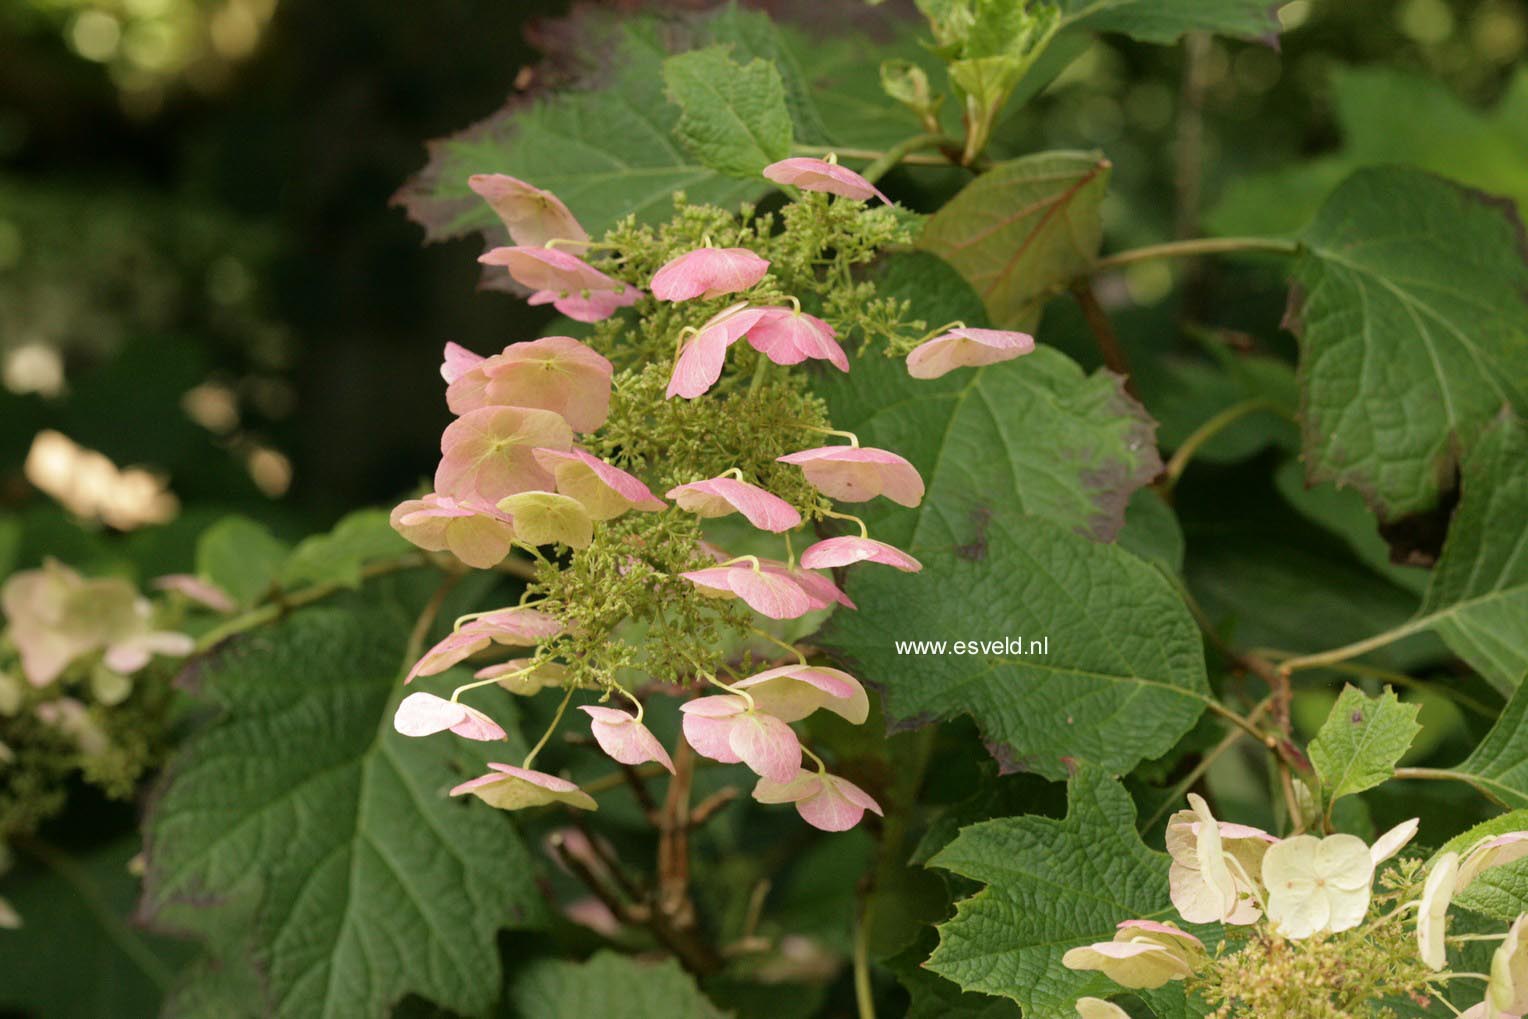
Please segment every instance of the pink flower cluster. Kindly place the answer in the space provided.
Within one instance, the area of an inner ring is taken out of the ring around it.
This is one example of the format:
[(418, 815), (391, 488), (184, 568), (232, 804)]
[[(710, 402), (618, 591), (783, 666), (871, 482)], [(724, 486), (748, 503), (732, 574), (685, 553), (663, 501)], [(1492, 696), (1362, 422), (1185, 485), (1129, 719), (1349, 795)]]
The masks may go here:
[[(441, 369), (455, 421), (444, 430), (433, 493), (400, 504), (391, 515), (394, 528), (423, 549), (449, 552), (471, 567), (494, 568), (515, 545), (561, 544), (577, 551), (591, 542), (594, 525), (631, 511), (662, 512), (671, 508), (641, 480), (575, 446), (575, 436), (601, 429), (610, 411), (612, 364), (577, 339), (554, 336), (511, 345), (487, 358), (448, 343)], [(879, 807), (861, 788), (835, 775), (803, 745), (790, 725), (823, 708), (859, 725), (870, 710), (864, 687), (853, 675), (800, 661), (727, 683), (706, 677), (725, 692), (683, 704), (683, 735), (700, 756), (747, 765), (758, 777), (753, 798), (764, 803), (792, 803), (805, 821), (824, 830), (845, 830)], [(587, 247), (588, 235), (556, 196), (505, 175), (479, 175), (469, 182), (502, 219), (515, 244), (487, 251), (480, 261), (505, 268), (534, 304), (547, 303), (580, 322), (596, 322), (642, 300), (681, 303), (745, 295), (767, 276), (771, 263), (747, 248), (700, 247), (668, 261), (639, 289), (559, 247)], [(703, 596), (739, 600), (768, 619), (787, 620), (836, 605), (855, 607), (824, 570), (870, 561), (912, 573), (922, 568), (914, 557), (869, 537), (862, 523), (860, 535), (821, 539), (788, 562), (709, 550), (715, 564), (681, 574)], [(730, 347), (742, 339), (774, 364), (789, 366), (820, 359), (847, 373), (850, 364), (832, 326), (798, 306), (754, 306), (742, 298), (681, 335), (666, 396), (699, 399), (722, 377)], [(828, 499), (859, 503), (881, 496), (911, 508), (924, 497), (924, 481), (911, 463), (891, 451), (864, 447), (850, 435), (851, 444), (808, 448), (779, 457)], [(493, 682), (520, 694), (563, 683), (558, 663), (519, 660), (489, 666), (449, 698), (416, 691), (401, 701), (394, 727), (410, 737), (447, 732), (472, 740), (504, 741), (506, 732), (485, 714), (460, 702), (463, 691)], [(414, 665), (406, 681), (443, 672), (494, 645), (529, 648), (563, 633), (563, 623), (531, 606), (514, 606), (469, 617)], [(707, 519), (737, 513), (762, 532), (784, 533), (804, 526), (802, 511), (734, 470), (675, 486), (664, 494), (678, 510)], [(1033, 349), (1027, 335), (957, 327), (920, 345), (907, 360), (912, 374), (932, 378), (960, 365), (992, 363)], [(557, 801), (592, 809), (594, 801), (562, 778), (529, 769), (534, 753), (520, 766), (492, 763), (492, 771), (452, 789), (509, 809)], [(642, 705), (634, 710), (582, 704), (593, 737), (608, 756), (626, 766), (654, 762), (672, 771), (672, 758), (643, 722)], [(782, 184), (859, 201), (884, 196), (859, 174), (820, 159), (789, 159), (765, 169), (765, 177)]]

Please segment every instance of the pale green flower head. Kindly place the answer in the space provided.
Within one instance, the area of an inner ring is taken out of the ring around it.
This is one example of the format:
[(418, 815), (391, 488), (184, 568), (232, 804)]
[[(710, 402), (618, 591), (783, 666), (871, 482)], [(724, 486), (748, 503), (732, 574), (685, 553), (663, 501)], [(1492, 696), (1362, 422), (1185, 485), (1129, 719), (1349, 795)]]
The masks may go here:
[(1303, 834), (1270, 846), (1263, 860), (1262, 878), (1268, 892), (1268, 917), (1277, 932), (1287, 938), (1302, 939), (1323, 931), (1338, 932), (1356, 927), (1366, 914), (1370, 900), (1374, 864), (1368, 845), (1353, 835), (1339, 834), (1321, 838)]

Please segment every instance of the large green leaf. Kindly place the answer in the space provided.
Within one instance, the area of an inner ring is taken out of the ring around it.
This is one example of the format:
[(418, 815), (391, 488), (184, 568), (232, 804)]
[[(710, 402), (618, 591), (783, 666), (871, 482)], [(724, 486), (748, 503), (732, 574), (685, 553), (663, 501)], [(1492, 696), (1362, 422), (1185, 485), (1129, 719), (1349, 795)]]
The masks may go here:
[(360, 585), (365, 567), (381, 561), (398, 558), (412, 551), (414, 547), (403, 539), (391, 525), (386, 510), (368, 509), (351, 513), (338, 522), (331, 531), (310, 537), (298, 544), (281, 568), (280, 579), (284, 586), (331, 583), (353, 588)]
[[(1454, 897), (1454, 904), (1509, 924), (1528, 909), (1528, 860), (1519, 860), (1510, 864), (1486, 869), (1463, 891)], [(1455, 837), (1440, 848), (1435, 856), (1448, 852), (1465, 853), (1479, 841), (1507, 833), (1528, 830), (1528, 810), (1519, 807), (1473, 827)], [(1517, 724), (1521, 724), (1523, 714), (1520, 709), (1517, 713)]]
[[(936, 380), (911, 379), (902, 360), (872, 356), (859, 359), (850, 373), (820, 385), (838, 427), (852, 429), (868, 444), (891, 449), (908, 458), (922, 472), (930, 495), (917, 512), (871, 507), (887, 541), (949, 551), (952, 540), (972, 519), (1000, 506), (1048, 518), (1104, 541), (1118, 533), (1130, 494), (1157, 474), (1162, 466), (1153, 441), (1153, 424), (1139, 405), (1122, 391), (1119, 378), (1103, 370), (1088, 376), (1064, 354), (1043, 346), (1019, 360), (986, 368), (956, 371)], [(974, 319), (981, 314), (970, 291), (948, 267), (927, 254), (892, 259), (881, 278), (882, 292), (912, 300), (913, 313), (935, 321), (949, 315)]]
[[(500, 978), (495, 936), (500, 928), (537, 922), (540, 906), (531, 858), (506, 817), (481, 804), (448, 801), (446, 787), (481, 768), (484, 756), (517, 762), (517, 746), (467, 747), (449, 735), (410, 741), (390, 727), (412, 619), (397, 601), (355, 598), (345, 604), (306, 609), (274, 629), (237, 638), (194, 668), (196, 685), (223, 709), (223, 718), (190, 739), (172, 763), (146, 820), (148, 870), (143, 911), (156, 925), (203, 935), (216, 955), (248, 958), (261, 975), (262, 1000), (249, 1002), (250, 1012), (295, 1017), (380, 1017), (409, 992), (462, 1012), (481, 1012), (496, 1000)], [(508, 722), (508, 704), (479, 701)]]
[(1461, 502), (1451, 521), (1444, 548), (1428, 586), (1420, 616), (1458, 654), (1501, 691), (1512, 691), (1528, 673), (1528, 430), (1518, 418), (1503, 416), (1487, 431), (1463, 466)]
[(1478, 111), (1462, 103), (1438, 79), (1387, 67), (1334, 68), (1329, 85), (1343, 142), (1338, 152), (1312, 160), (1304, 160), (1259, 173), (1239, 174), (1227, 181), (1224, 196), (1206, 218), (1217, 233), (1236, 235), (1293, 234), (1316, 213), (1323, 199), (1352, 171), (1362, 166), (1392, 163), (1412, 165), (1514, 200), (1521, 214), (1528, 210), (1528, 117), (1528, 68), (1519, 69), (1502, 100), (1490, 111)]
[(1278, 5), (1260, 0), (1062, 0), (1061, 7), (1068, 22), (1098, 31), (1123, 33), (1145, 42), (1171, 44), (1186, 32), (1203, 31), (1265, 41), (1275, 40), (1281, 28), (1276, 12)]
[(1452, 769), (1487, 791), (1495, 798), (1512, 808), (1528, 808), (1528, 684), (1520, 686), (1486, 736), (1467, 759)]
[(0, 880), (0, 893), (19, 911), (24, 925), (18, 930), (0, 930), (0, 1011), (48, 1019), (105, 1019), (155, 1015), (177, 964), (190, 954), (186, 944), (143, 934), (130, 921), (138, 886), (128, 867), (138, 848), (137, 839), (128, 836), (75, 856), (54, 845), (30, 843), (19, 851), (17, 867)]
[(918, 245), (944, 258), (978, 291), (992, 321), (1000, 327), (1029, 328), (1038, 320), (1039, 312), (1056, 287), (1084, 272), (1097, 256), (1101, 240), (1100, 202), (1106, 194), (1111, 164), (1098, 152), (1050, 152), (1021, 157), (998, 165), (977, 177), (927, 221)]
[(714, 46), (674, 56), (664, 60), (662, 70), (668, 97), (682, 109), (675, 131), (682, 144), (702, 165), (733, 177), (756, 180), (764, 167), (789, 155), (792, 142), (792, 127), (781, 77), (775, 66), (757, 58), (741, 65), (730, 57), (728, 47)]
[(263, 525), (244, 517), (230, 516), (209, 527), (198, 539), (196, 555), (197, 573), (230, 594), (242, 605), (252, 605), (270, 592), (288, 555), (288, 545), (273, 536)]
[(789, 108), (803, 139), (816, 138), (822, 131), (794, 61), (765, 15), (725, 6), (712, 14), (673, 19), (587, 15), (576, 18), (569, 32), (543, 34), (559, 47), (547, 59), (590, 69), (586, 79), (549, 97), (513, 99), (503, 110), (456, 136), (434, 143), (429, 165), (403, 189), (398, 199), (433, 240), (486, 229), (495, 238), (502, 231), (487, 205), (466, 187), (472, 173), (505, 172), (557, 193), (591, 234), (598, 235), (628, 213), (648, 222), (669, 215), (674, 191), (684, 191), (692, 201), (729, 205), (762, 195), (770, 185), (761, 178), (741, 181), (724, 175), (690, 154), (675, 133), (682, 111), (665, 96), (663, 64), (671, 55), (712, 45), (731, 45), (733, 58), (745, 64), (755, 56), (773, 64), (781, 76)]
[[(921, 470), (929, 489), (917, 510), (878, 505), (865, 507), (873, 535), (911, 550), (926, 566), (916, 576), (863, 568), (852, 573), (849, 588), (861, 611), (839, 614), (822, 640), (882, 689), (889, 717), (905, 722), (972, 714), (1000, 763), (1061, 778), (1071, 756), (1122, 769), (1164, 751), (1198, 718), (1208, 692), (1197, 630), (1167, 581), (1151, 566), (1122, 549), (1087, 540), (1117, 534), (1131, 493), (1159, 470), (1149, 420), (1106, 371), (1088, 377), (1061, 354), (1046, 348), (1012, 362), (924, 381), (910, 379), (900, 361), (863, 357), (848, 375), (821, 386), (836, 425), (855, 431), (866, 444), (899, 451)], [(919, 316), (980, 315), (970, 290), (936, 259), (925, 255), (893, 260), (880, 280), (883, 292), (908, 299)], [(892, 640), (1051, 639), (1047, 654), (898, 654)]]
[(959, 903), (955, 917), (939, 927), (940, 943), (926, 967), (968, 990), (1007, 997), (1021, 1003), (1026, 1019), (1076, 1019), (1075, 1000), (1084, 995), (1107, 997), (1120, 989), (1100, 973), (1072, 971), (1061, 965), (1062, 954), (1076, 945), (1111, 940), (1120, 921), (1138, 918), (1166, 919), (1173, 914), (1169, 901), (1167, 854), (1148, 849), (1136, 833), (1136, 810), (1125, 788), (1099, 768), (1082, 767), (1069, 783), (1069, 811), (1063, 820), (1032, 816), (991, 820), (967, 827), (929, 863), (988, 886), (976, 895)]
[(612, 951), (601, 951), (584, 962), (553, 960), (537, 961), (515, 975), (508, 991), (505, 1015), (520, 1019), (571, 1019), (575, 1017), (611, 1019), (725, 1019), (725, 1014), (709, 1002), (696, 987), (694, 981), (673, 959), (658, 963), (645, 963)]
[(1528, 413), (1528, 274), (1523, 229), (1509, 205), (1417, 171), (1394, 167), (1357, 171), (1330, 198), (1304, 234), (1290, 321), (1302, 340), (1300, 372), (1305, 455), (1309, 479), (1357, 487), (1385, 520), (1433, 509), (1448, 486), (1460, 453), (1473, 447), (1485, 425), (1506, 405)]
[(1375, 787), (1393, 776), (1395, 767), (1422, 728), (1416, 721), (1421, 705), (1401, 703), (1392, 690), (1387, 689), (1375, 698), (1367, 697), (1362, 690), (1350, 685), (1344, 688), (1309, 748), (1309, 756), (1322, 783), (1324, 796), (1328, 802)]
[[(1053, 522), (997, 509), (950, 519), (942, 542), (913, 542), (909, 550), (925, 562), (921, 574), (864, 570), (854, 575), (848, 588), (860, 611), (837, 614), (822, 640), (882, 691), (888, 717), (910, 725), (970, 713), (1004, 770), (1032, 770), (1051, 778), (1063, 778), (1076, 760), (1089, 761), (1121, 772), (1167, 751), (1196, 722), (1210, 697), (1199, 632), (1171, 584), (1156, 567), (1116, 546), (1094, 543)], [(942, 641), (944, 646), (913, 651), (900, 641)], [(1011, 639), (1018, 645), (989, 645)]]

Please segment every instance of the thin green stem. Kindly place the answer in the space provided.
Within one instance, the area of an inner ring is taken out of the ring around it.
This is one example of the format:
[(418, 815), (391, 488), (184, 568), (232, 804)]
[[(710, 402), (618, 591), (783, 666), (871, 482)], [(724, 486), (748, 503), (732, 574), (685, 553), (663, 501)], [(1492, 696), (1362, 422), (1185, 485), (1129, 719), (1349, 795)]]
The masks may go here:
[(630, 701), (634, 706), (636, 710), (635, 720), (637, 724), (642, 724), (645, 712), (643, 704), (639, 698), (623, 687), (618, 685), (613, 687)]
[(1510, 806), (1507, 801), (1490, 787), (1490, 781), (1474, 775), (1450, 769), (1419, 767), (1397, 767), (1394, 772), (1394, 777), (1400, 779), (1435, 780), (1457, 781), (1470, 786), (1483, 796), (1505, 809)]
[(1373, 636), (1329, 651), (1296, 657), (1283, 662), (1279, 667), (1281, 672), (1286, 675), (1306, 669), (1330, 666), (1381, 648), (1426, 629), (1435, 621), (1431, 616), (1424, 616)]
[(867, 898), (856, 921), (853, 951), (854, 989), (858, 1019), (875, 1019), (876, 1015), (870, 969), (869, 952), (869, 934), (873, 912), (874, 898)]
[(807, 665), (807, 659), (797, 647), (780, 639), (758, 627), (749, 627), (750, 632), (772, 643), (796, 657), (801, 665)]
[[(234, 618), (204, 633), (196, 642), (195, 653), (205, 652), (230, 637), (275, 621), (291, 611), (321, 600), (350, 587), (344, 583), (329, 582), (310, 586), (291, 593)], [(411, 553), (396, 559), (371, 564), (360, 571), (360, 578), (364, 581), (406, 569), (426, 565), (429, 560), (421, 554)]]
[(874, 183), (913, 153), (923, 149), (934, 148), (950, 144), (950, 140), (939, 134), (920, 134), (904, 140), (888, 149), (868, 165), (860, 174), (868, 181)]
[(1128, 250), (1101, 258), (1093, 264), (1092, 271), (1097, 272), (1138, 262), (1166, 258), (1178, 258), (1221, 253), (1258, 252), (1293, 255), (1300, 249), (1297, 242), (1277, 238), (1257, 237), (1230, 237), (1226, 238), (1201, 238), (1161, 243)]
[(839, 513), (831, 509), (824, 509), (822, 512), (825, 517), (853, 522), (857, 525), (860, 531), (860, 537), (863, 539), (868, 539), (868, 528), (864, 521), (859, 517), (849, 514), (845, 514)]
[(536, 757), (543, 748), (559, 725), (576, 687), (569, 686), (551, 722), (536, 744), (531, 749), (522, 762), (521, 768), (529, 770)]
[(1245, 417), (1262, 411), (1281, 412), (1279, 407), (1271, 401), (1263, 398), (1253, 398), (1234, 404), (1211, 417), (1191, 433), (1174, 452), (1167, 464), (1159, 488), (1164, 496), (1170, 495), (1177, 482), (1196, 453), (1207, 443), (1233, 424)]
[[(805, 145), (793, 145), (792, 152), (797, 155), (821, 157), (831, 155), (852, 159), (875, 160), (883, 158), (886, 154), (884, 150)], [(901, 162), (912, 165), (947, 166), (951, 162), (943, 156), (930, 156), (908, 153), (902, 157)]]
[(709, 683), (733, 695), (743, 698), (748, 705), (748, 711), (754, 711), (755, 703), (750, 693), (746, 690), (735, 687), (724, 682), (713, 674), (704, 672), (699, 674)]
[[(1354, 662), (1338, 662), (1325, 666), (1333, 671), (1340, 673), (1433, 693), (1452, 700), (1464, 708), (1486, 718), (1495, 719), (1499, 712), (1482, 701), (1463, 693), (1444, 683), (1437, 683), (1389, 670)], [(1280, 662), (1298, 657), (1297, 653), (1268, 648), (1256, 648), (1253, 652)]]
[(852, 432), (804, 424), (797, 425), (804, 430), (826, 435), (841, 437), (849, 440), (852, 448), (858, 448), (860, 444), (858, 436)]

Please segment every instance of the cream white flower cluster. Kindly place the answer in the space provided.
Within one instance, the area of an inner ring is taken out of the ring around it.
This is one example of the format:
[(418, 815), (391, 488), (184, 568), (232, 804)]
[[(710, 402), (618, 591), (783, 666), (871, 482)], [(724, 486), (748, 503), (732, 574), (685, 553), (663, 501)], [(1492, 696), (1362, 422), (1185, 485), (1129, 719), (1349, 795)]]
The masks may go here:
[[(1376, 870), (1410, 843), (1419, 828), (1415, 817), (1395, 827), (1369, 845), (1352, 834), (1298, 835), (1281, 839), (1257, 828), (1216, 820), (1203, 798), (1189, 794), (1190, 809), (1177, 812), (1168, 823), (1165, 841), (1171, 860), (1169, 879), (1171, 901), (1184, 923), (1247, 926), (1262, 923), (1268, 934), (1291, 941), (1356, 929), (1368, 919)], [(1211, 958), (1200, 938), (1170, 922), (1130, 918), (1120, 923), (1112, 940), (1073, 948), (1062, 957), (1063, 966), (1080, 971), (1100, 971), (1125, 989), (1152, 989), (1202, 973)], [(1419, 897), (1405, 900), (1391, 916), (1415, 909), (1415, 937), (1420, 960), (1437, 976), (1424, 982), (1429, 989), (1463, 974), (1448, 974), (1447, 917), (1455, 897), (1488, 870), (1528, 858), (1528, 830), (1482, 837), (1464, 849), (1440, 853), (1431, 863)], [(1528, 1014), (1528, 912), (1509, 927), (1493, 957), (1483, 1000), (1460, 1013), (1462, 1019), (1521, 1019)], [(1096, 997), (1080, 997), (1075, 1006), (1081, 1019), (1130, 1019), (1120, 1006)]]
[[(1264, 920), (1274, 934), (1294, 941), (1325, 932), (1340, 932), (1359, 926), (1369, 909), (1375, 869), (1402, 849), (1417, 832), (1417, 819), (1408, 820), (1380, 837), (1372, 847), (1353, 835), (1275, 837), (1260, 829), (1215, 819), (1203, 797), (1189, 794), (1190, 809), (1173, 814), (1166, 831), (1166, 847), (1172, 859), (1169, 877), (1171, 901), (1185, 923), (1250, 926)], [(1071, 949), (1063, 957), (1063, 965), (1074, 970), (1099, 970), (1126, 989), (1151, 989), (1194, 975), (1208, 958), (1201, 940), (1171, 924), (1148, 920), (1125, 920), (1111, 941)], [(1100, 999), (1084, 998), (1076, 1006), (1083, 1019), (1107, 1019), (1128, 1015), (1120, 1008)]]

